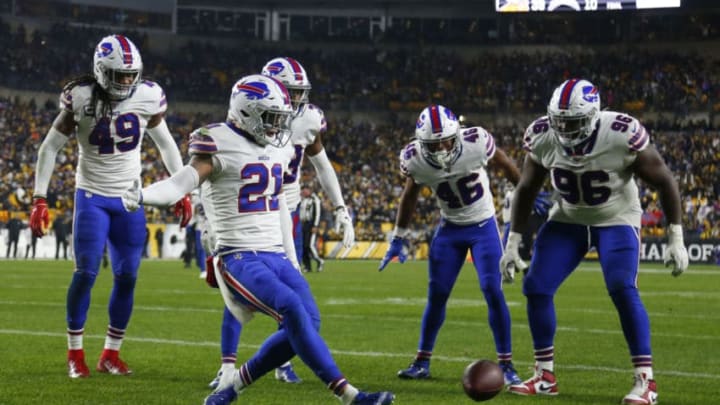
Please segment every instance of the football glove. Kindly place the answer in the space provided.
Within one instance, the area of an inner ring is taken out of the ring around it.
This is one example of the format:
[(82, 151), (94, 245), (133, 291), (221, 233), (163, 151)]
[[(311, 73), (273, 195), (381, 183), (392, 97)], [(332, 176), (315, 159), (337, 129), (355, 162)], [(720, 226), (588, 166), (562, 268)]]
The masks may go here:
[(340, 206), (335, 209), (335, 232), (339, 233), (342, 228), (343, 234), (343, 238), (342, 242), (344, 247), (350, 248), (354, 245), (355, 241), (355, 236), (354, 227), (351, 219), (347, 211), (346, 207)]
[(547, 192), (540, 192), (534, 201), (533, 206), (533, 213), (538, 216), (543, 217), (547, 215), (549, 210), (552, 205), (550, 198), (551, 194)]
[(201, 244), (203, 249), (205, 250), (206, 254), (211, 255), (215, 248), (216, 244), (216, 237), (209, 224), (207, 224), (201, 233)]
[(121, 197), (122, 203), (125, 210), (129, 212), (133, 212), (137, 210), (142, 202), (142, 193), (139, 180), (134, 180), (132, 186), (123, 193)]
[(668, 228), (668, 244), (663, 257), (665, 266), (668, 267), (673, 264), (672, 276), (678, 276), (684, 272), (687, 268), (689, 263), (688, 253), (684, 244), (682, 227), (678, 224), (671, 224)]
[(214, 266), (214, 256), (207, 256), (206, 261), (206, 276), (205, 280), (209, 287), (214, 288), (219, 288), (216, 278)]
[(516, 271), (522, 271), (528, 267), (526, 263), (521, 258), (519, 254), (519, 247), (522, 237), (521, 233), (514, 232), (510, 232), (506, 246), (500, 261), (500, 270), (501, 270), (504, 282), (512, 283), (514, 280)]
[(49, 214), (46, 199), (42, 197), (33, 199), (33, 205), (30, 217), (30, 226), (33, 236), (40, 237), (40, 238), (46, 234), (49, 224)]
[(183, 228), (187, 226), (190, 221), (192, 217), (192, 205), (190, 197), (190, 194), (186, 194), (183, 198), (176, 202), (174, 209), (174, 215), (180, 219), (180, 227)]
[(407, 242), (403, 237), (395, 236), (391, 242), (387, 251), (378, 268), (379, 271), (382, 271), (393, 258), (397, 257), (400, 263), (404, 263), (407, 258), (407, 253), (405, 247)]

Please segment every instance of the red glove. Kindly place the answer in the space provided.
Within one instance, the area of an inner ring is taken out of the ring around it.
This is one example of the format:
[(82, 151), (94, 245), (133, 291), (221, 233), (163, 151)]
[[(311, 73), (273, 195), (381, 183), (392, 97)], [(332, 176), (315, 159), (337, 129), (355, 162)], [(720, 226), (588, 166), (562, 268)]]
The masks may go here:
[(180, 219), (180, 227), (183, 228), (188, 225), (192, 217), (192, 206), (190, 197), (189, 193), (180, 200), (175, 204), (174, 211), (174, 215)]
[(30, 217), (30, 227), (34, 236), (41, 237), (46, 235), (49, 224), (49, 215), (47, 203), (45, 198), (39, 197), (33, 200), (33, 206)]
[(213, 256), (208, 256), (206, 259), (206, 278), (205, 280), (208, 285), (213, 288), (218, 288), (218, 284), (215, 276)]

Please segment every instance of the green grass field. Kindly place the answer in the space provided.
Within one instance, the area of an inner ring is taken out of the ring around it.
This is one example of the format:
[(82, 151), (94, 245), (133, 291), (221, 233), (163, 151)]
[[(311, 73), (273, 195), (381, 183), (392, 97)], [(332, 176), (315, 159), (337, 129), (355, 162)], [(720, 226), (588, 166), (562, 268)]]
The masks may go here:
[[(127, 378), (93, 373), (89, 379), (71, 380), (66, 376), (65, 297), (73, 266), (71, 261), (0, 261), (0, 404), (200, 404), (208, 392), (207, 385), (219, 367), (219, 331), (223, 305), (218, 291), (207, 287), (194, 271), (183, 269), (180, 261), (145, 261), (141, 267), (133, 315), (121, 353), (135, 373)], [(474, 359), (495, 357), (486, 311), (474, 272), (469, 265), (463, 269), (450, 301), (446, 320), (434, 351), (431, 381), (400, 381), (395, 374), (412, 360), (416, 348), (426, 291), (426, 262), (391, 264), (382, 274), (376, 271), (377, 261), (333, 262), (327, 263), (325, 272), (307, 274), (323, 315), (322, 333), (346, 377), (362, 390), (394, 390), (397, 404), (470, 404), (459, 383), (464, 367)], [(713, 266), (693, 266), (681, 278), (673, 278), (661, 265), (644, 265), (640, 277), (641, 293), (651, 318), (655, 368), (660, 404), (716, 404), (720, 383), (720, 270)], [(559, 325), (556, 341), (556, 370), (561, 394), (554, 398), (525, 398), (503, 393), (492, 400), (493, 404), (551, 403), (556, 404), (617, 404), (632, 386), (631, 365), (618, 320), (595, 263), (588, 263), (570, 277), (555, 298)], [(242, 393), (237, 403), (262, 404), (334, 404), (338, 402), (297, 358), (293, 361), (304, 383), (298, 385), (282, 384), (267, 376)], [(85, 338), (86, 355), (92, 369), (101, 351), (108, 319), (107, 304), (112, 278), (109, 269), (103, 269), (94, 289)], [(532, 347), (519, 283), (505, 288), (513, 320), (514, 360), (523, 379), (531, 375)], [(246, 359), (276, 327), (267, 317), (259, 316), (248, 325), (242, 335), (238, 359)]]

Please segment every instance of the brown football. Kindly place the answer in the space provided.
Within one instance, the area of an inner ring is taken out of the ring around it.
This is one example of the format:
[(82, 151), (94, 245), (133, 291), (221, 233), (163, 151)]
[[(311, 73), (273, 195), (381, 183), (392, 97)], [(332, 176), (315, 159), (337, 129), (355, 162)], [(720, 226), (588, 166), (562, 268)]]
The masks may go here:
[(482, 359), (469, 364), (465, 369), (462, 381), (464, 390), (469, 397), (475, 401), (485, 401), (495, 397), (498, 393), (504, 389), (504, 379), (502, 369), (493, 361)]

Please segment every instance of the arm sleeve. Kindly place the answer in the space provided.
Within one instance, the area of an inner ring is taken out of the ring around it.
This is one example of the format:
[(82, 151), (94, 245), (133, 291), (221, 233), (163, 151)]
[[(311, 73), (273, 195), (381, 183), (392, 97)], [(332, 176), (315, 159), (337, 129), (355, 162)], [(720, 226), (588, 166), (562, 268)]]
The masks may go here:
[(158, 206), (167, 206), (176, 202), (199, 185), (199, 175), (196, 169), (191, 166), (185, 166), (169, 178), (159, 182), (154, 183), (142, 190), (142, 203), (147, 205)]
[(54, 169), (56, 156), (58, 152), (65, 144), (69, 138), (52, 126), (39, 149), (38, 154), (38, 159), (36, 167), (34, 195), (38, 197), (46, 197), (47, 193), (47, 189)]
[(335, 172), (327, 156), (325, 149), (323, 148), (319, 153), (314, 156), (307, 156), (317, 171), (317, 177), (323, 189), (327, 194), (332, 203), (334, 208), (340, 207), (345, 205), (340, 186)]
[(161, 154), (164, 163), (168, 171), (172, 174), (174, 174), (182, 168), (182, 159), (178, 148), (168, 128), (166, 121), (163, 118), (158, 125), (152, 128), (148, 128), (147, 132), (158, 148)]
[(283, 247), (288, 258), (296, 268), (300, 268), (297, 258), (293, 237), (293, 228), (292, 221), (284, 192), (278, 196), (280, 221), (283, 243)]
[(313, 226), (316, 227), (318, 226), (320, 221), (321, 215), (321, 203), (320, 199), (317, 195), (313, 195), (312, 197), (313, 203)]

